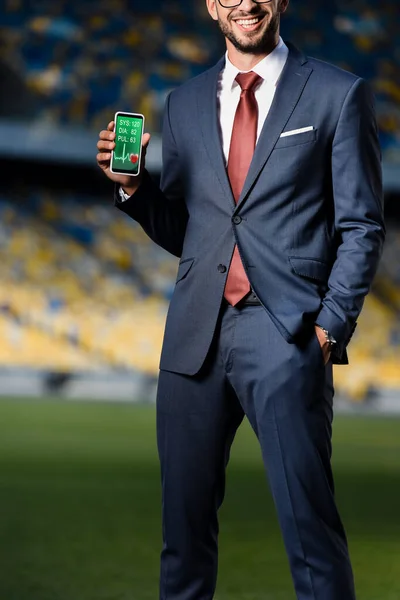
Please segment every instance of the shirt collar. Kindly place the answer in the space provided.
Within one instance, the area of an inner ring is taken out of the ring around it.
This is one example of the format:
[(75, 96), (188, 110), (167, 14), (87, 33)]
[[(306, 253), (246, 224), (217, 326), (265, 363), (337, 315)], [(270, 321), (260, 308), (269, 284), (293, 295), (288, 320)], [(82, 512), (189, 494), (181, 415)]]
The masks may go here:
[[(289, 52), (288, 48), (280, 36), (279, 42), (275, 49), (267, 56), (266, 56), (250, 70), (256, 73), (266, 81), (272, 85), (276, 85), (279, 78), (285, 65)], [(222, 76), (222, 80), (224, 87), (231, 89), (238, 84), (235, 81), (237, 75), (242, 72), (232, 64), (228, 57), (228, 53), (225, 54), (225, 67)]]

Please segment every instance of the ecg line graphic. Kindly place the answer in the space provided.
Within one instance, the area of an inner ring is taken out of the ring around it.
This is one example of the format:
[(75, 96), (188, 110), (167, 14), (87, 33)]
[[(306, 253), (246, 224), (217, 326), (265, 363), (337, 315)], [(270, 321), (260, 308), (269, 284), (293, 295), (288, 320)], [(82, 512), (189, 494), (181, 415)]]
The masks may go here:
[(126, 153), (126, 145), (124, 142), (123, 151), (123, 156), (119, 157), (115, 154), (114, 156), (115, 160), (121, 161), (121, 162), (125, 163), (126, 161), (130, 161), (130, 153)]

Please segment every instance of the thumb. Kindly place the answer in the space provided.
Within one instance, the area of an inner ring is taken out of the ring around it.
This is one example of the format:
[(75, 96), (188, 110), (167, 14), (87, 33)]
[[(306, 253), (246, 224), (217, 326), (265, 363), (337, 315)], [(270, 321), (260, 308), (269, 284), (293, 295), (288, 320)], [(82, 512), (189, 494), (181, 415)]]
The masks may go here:
[(148, 146), (151, 138), (151, 135), (148, 133), (144, 133), (142, 140), (142, 145), (144, 149), (147, 149)]

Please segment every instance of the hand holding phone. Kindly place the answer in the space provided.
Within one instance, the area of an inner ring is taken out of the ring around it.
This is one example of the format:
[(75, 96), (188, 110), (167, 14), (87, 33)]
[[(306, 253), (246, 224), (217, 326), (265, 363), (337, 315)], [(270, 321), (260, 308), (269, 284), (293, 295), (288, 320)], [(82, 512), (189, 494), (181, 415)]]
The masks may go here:
[[(145, 156), (151, 135), (147, 133), (143, 133), (144, 125), (144, 118), (142, 114), (138, 116), (142, 118), (138, 119), (136, 113), (116, 113), (115, 120), (109, 123), (106, 130), (101, 131), (99, 135), (97, 161), (98, 165), (104, 172), (109, 179), (118, 184), (130, 195), (136, 192), (141, 183), (145, 166)], [(130, 133), (132, 129), (137, 131), (138, 135), (129, 135), (129, 139), (124, 139), (128, 134), (119, 132), (118, 120), (119, 120), (121, 129), (128, 129), (127, 125), (120, 121), (128, 121), (131, 123), (130, 119), (134, 119), (134, 125), (139, 120), (141, 123), (140, 129), (131, 126)], [(121, 140), (117, 139), (120, 134)], [(126, 118), (122, 115), (128, 115)], [(130, 140), (131, 137), (135, 139)]]

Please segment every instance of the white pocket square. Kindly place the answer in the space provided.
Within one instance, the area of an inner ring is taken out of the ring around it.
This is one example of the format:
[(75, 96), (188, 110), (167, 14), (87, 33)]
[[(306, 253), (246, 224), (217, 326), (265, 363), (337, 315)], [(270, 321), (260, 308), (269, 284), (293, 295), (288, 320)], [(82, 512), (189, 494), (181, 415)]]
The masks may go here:
[(313, 126), (309, 126), (307, 127), (284, 132), (279, 136), (282, 137), (286, 137), (315, 130)]

